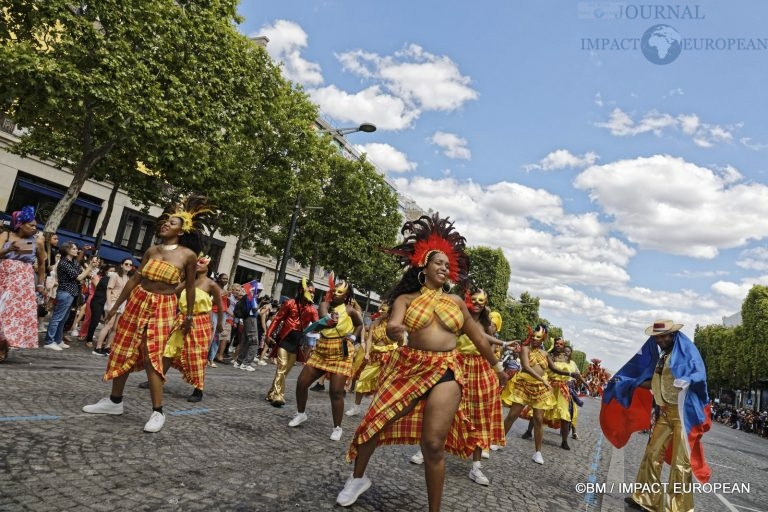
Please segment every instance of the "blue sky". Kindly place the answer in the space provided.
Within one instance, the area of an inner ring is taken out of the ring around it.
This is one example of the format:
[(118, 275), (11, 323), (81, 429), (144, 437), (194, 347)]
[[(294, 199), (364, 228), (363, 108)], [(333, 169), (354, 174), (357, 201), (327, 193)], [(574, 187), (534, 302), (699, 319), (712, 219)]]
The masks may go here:
[[(644, 328), (658, 318), (674, 318), (692, 338), (694, 326), (718, 322), (737, 311), (752, 284), (768, 284), (768, 189), (767, 182), (768, 129), (764, 123), (767, 50), (736, 50), (739, 39), (768, 42), (768, 1), (685, 3), (697, 19), (626, 19), (644, 4), (596, 2), (337, 1), (287, 0), (264, 2), (242, 0), (243, 34), (269, 36), (268, 52), (283, 65), (284, 76), (302, 85), (330, 122), (340, 128), (372, 121), (379, 129), (374, 133), (348, 136), (405, 193), (422, 206), (451, 216), (470, 244), (503, 248), (512, 268), (511, 295), (528, 291), (542, 299), (541, 315), (564, 329), (565, 337), (591, 357), (598, 357), (615, 370), (641, 346)], [(652, 64), (640, 50), (594, 50), (594, 39), (606, 39), (631, 48), (651, 26), (669, 24), (689, 47), (733, 39), (731, 51), (685, 49), (667, 65)], [(611, 16), (621, 6), (626, 14), (621, 20)]]

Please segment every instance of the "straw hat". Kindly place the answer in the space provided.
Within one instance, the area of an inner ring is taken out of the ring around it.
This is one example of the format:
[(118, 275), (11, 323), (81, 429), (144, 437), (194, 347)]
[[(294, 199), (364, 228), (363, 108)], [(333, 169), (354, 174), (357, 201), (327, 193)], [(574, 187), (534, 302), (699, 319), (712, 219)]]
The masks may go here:
[(655, 320), (653, 324), (645, 329), (645, 334), (652, 336), (661, 335), (678, 331), (683, 327), (683, 324), (676, 324), (673, 320), (665, 319), (667, 320), (661, 319), (663, 320)]

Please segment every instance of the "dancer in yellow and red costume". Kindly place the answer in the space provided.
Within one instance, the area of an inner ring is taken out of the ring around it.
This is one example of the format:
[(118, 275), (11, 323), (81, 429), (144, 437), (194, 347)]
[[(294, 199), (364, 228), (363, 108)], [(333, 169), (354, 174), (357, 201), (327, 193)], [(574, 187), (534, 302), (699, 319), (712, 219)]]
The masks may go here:
[(152, 405), (152, 413), (143, 430), (147, 432), (158, 432), (166, 422), (163, 410), (163, 386), (165, 379), (163, 360), (166, 344), (174, 327), (178, 303), (176, 293), (178, 284), (183, 282), (186, 293), (186, 314), (181, 328), (185, 336), (193, 326), (197, 256), (202, 248), (201, 232), (203, 215), (212, 212), (202, 196), (189, 196), (185, 205), (167, 213), (161, 219), (157, 235), (163, 242), (149, 248), (145, 253), (138, 271), (131, 277), (107, 316), (107, 322), (115, 315), (123, 302), (127, 301), (125, 309), (119, 319), (104, 379), (113, 381), (110, 396), (83, 408), (83, 412), (95, 414), (123, 414), (123, 390), (129, 374), (136, 371), (147, 371)]
[(354, 460), (354, 471), (337, 497), (337, 504), (350, 507), (372, 483), (364, 472), (378, 444), (420, 444), (424, 456), (426, 485), (430, 512), (440, 510), (445, 476), (445, 451), (467, 458), (473, 453), (478, 441), (463, 408), (461, 399), (465, 378), (456, 348), (458, 336), (466, 334), (495, 371), (500, 382), (506, 379), (501, 363), (497, 360), (482, 328), (472, 317), (461, 297), (447, 293), (451, 282), (468, 285), (469, 259), (464, 251), (465, 239), (454, 230), (453, 223), (436, 213), (406, 223), (401, 230), (405, 240), (389, 252), (399, 257), (400, 263), (409, 268), (387, 297), (391, 307), (386, 332), (390, 339), (401, 342), (408, 336), (408, 344), (396, 349), (382, 374), (378, 389), (366, 414), (358, 427), (347, 454), (348, 460)]

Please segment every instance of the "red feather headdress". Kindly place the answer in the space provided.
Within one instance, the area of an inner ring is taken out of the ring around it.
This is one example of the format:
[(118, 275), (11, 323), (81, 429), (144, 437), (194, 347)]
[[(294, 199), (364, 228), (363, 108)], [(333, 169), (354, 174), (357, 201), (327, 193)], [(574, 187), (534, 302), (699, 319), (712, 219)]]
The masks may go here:
[(435, 213), (431, 216), (421, 216), (418, 220), (406, 222), (401, 229), (401, 233), (404, 237), (403, 243), (391, 249), (383, 249), (388, 253), (397, 256), (402, 267), (409, 266), (419, 268), (426, 266), (430, 256), (436, 252), (444, 253), (449, 261), (449, 279), (455, 283), (464, 284), (468, 283), (469, 265), (469, 257), (464, 253), (466, 239), (454, 230), (453, 223), (447, 218), (440, 218), (439, 213)]

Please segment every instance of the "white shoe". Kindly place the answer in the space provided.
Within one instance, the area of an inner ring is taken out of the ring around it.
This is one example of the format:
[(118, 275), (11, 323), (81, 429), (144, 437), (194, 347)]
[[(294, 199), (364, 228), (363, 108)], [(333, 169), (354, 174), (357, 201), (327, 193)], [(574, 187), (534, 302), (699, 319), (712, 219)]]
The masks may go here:
[(83, 412), (94, 414), (103, 414), (118, 415), (123, 414), (123, 402), (117, 403), (112, 402), (110, 398), (107, 397), (94, 404), (87, 405), (82, 408)]
[(233, 364), (233, 367), (236, 369), (240, 369), (241, 367), (241, 366), (236, 360)]
[(359, 414), (361, 409), (360, 405), (355, 404), (349, 409), (345, 412), (346, 417), (347, 416), (355, 416)]
[(69, 334), (70, 336), (77, 337), (79, 336), (79, 330), (72, 330)]
[(61, 349), (69, 349), (70, 347), (70, 345), (62, 341), (63, 342), (59, 342), (58, 345)]
[(490, 450), (493, 451), (498, 451), (502, 449), (502, 446), (497, 445), (493, 444), (490, 445)]
[(532, 459), (535, 463), (542, 464), (544, 464), (544, 460), (541, 453), (541, 452), (536, 451), (532, 458)]
[(473, 467), (469, 474), (469, 478), (473, 481), (481, 485), (488, 486), (490, 483), (489, 479), (484, 475), (479, 467)]
[(259, 359), (257, 363), (257, 365), (262, 366), (266, 366), (268, 363), (265, 361), (261, 359)]
[(242, 364), (239, 369), (250, 372), (254, 372), (256, 369), (250, 365), (248, 364)]
[(51, 343), (43, 345), (43, 348), (46, 349), (57, 351), (62, 351), (63, 349), (58, 344), (54, 343)]
[(489, 459), (490, 457), (490, 452), (487, 450), (482, 450), (481, 453), (481, 458), (484, 459)]
[(337, 503), (342, 506), (345, 507), (349, 506), (355, 503), (361, 494), (371, 487), (371, 480), (365, 476), (358, 478), (353, 478), (351, 475), (346, 482), (344, 487), (341, 492), (337, 495)]
[(161, 430), (165, 422), (165, 414), (155, 411), (153, 411), (149, 419), (144, 427), (144, 432), (155, 433)]
[(343, 431), (342, 432), (342, 427), (338, 426), (336, 427), (335, 427), (330, 436), (330, 439), (334, 441), (338, 441), (341, 439)]
[(292, 427), (296, 427), (305, 422), (308, 418), (306, 413), (297, 413), (287, 426)]
[(424, 460), (423, 454), (422, 453), (420, 449), (419, 451), (412, 456), (410, 458), (410, 462), (419, 465), (423, 464)]

